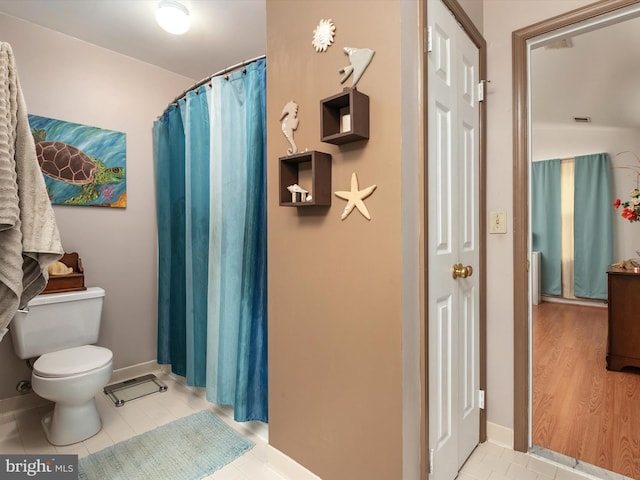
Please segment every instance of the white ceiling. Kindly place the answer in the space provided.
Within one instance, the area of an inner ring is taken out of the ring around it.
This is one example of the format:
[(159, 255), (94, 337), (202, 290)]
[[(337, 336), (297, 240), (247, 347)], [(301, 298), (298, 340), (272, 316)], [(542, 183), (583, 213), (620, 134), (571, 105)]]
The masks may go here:
[(536, 48), (531, 51), (531, 90), (533, 123), (574, 124), (573, 116), (591, 116), (593, 126), (629, 127), (640, 128), (640, 17), (571, 37), (573, 47), (560, 49)]
[(266, 0), (180, 0), (189, 9), (192, 19), (191, 29), (185, 35), (175, 36), (165, 32), (157, 25), (154, 14), (159, 0), (0, 0), (0, 12), (5, 13), (158, 66), (194, 79), (199, 80), (227, 67), (264, 54), (266, 49)]

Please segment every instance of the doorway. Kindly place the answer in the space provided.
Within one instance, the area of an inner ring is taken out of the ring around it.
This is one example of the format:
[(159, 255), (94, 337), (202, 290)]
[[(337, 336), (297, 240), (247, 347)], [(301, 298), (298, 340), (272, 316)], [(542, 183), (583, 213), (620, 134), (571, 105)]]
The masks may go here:
[(517, 31), (513, 33), (514, 137), (514, 277), (515, 281), (514, 300), (515, 341), (514, 345), (515, 359), (515, 390), (514, 447), (520, 451), (528, 451), (532, 446), (532, 393), (529, 382), (532, 374), (531, 353), (530, 345), (534, 339), (531, 320), (533, 316), (528, 267), (532, 258), (531, 245), (529, 191), (529, 170), (532, 157), (532, 120), (530, 55), (532, 49), (546, 42), (562, 40), (585, 31), (594, 30), (637, 16), (640, 9), (639, 1), (615, 1), (599, 2)]

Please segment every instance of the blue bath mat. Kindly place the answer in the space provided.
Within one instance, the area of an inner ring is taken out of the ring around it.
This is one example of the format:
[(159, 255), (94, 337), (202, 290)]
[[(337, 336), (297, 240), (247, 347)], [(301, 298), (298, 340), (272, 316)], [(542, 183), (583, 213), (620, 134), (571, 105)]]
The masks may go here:
[(79, 480), (146, 480), (153, 479), (196, 480), (210, 475), (252, 448), (255, 444), (240, 435), (212, 412), (204, 411), (180, 419), (107, 448), (79, 460)]

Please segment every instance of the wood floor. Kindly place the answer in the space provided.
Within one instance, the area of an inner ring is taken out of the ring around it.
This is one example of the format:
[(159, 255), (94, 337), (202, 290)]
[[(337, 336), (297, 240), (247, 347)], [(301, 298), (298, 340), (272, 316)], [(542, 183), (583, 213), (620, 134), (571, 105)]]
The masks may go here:
[(533, 308), (533, 443), (540, 446), (635, 479), (640, 479), (640, 373), (614, 372), (606, 370), (607, 309), (603, 308), (543, 302)]

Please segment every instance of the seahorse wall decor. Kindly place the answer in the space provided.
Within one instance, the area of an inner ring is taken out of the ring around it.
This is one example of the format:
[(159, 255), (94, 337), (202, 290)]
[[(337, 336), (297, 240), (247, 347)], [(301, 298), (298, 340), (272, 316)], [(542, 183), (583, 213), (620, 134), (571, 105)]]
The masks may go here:
[(280, 119), (283, 134), (292, 147), (287, 149), (287, 153), (290, 155), (297, 153), (298, 149), (294, 140), (294, 132), (298, 127), (299, 123), (299, 119), (297, 118), (298, 106), (296, 102), (292, 100), (287, 103), (284, 107)]
[(343, 50), (349, 57), (350, 65), (344, 67), (339, 70), (339, 73), (344, 73), (344, 76), (341, 78), (340, 83), (344, 83), (353, 72), (352, 88), (354, 88), (370, 63), (375, 53), (375, 51), (368, 48), (360, 48), (344, 47)]

